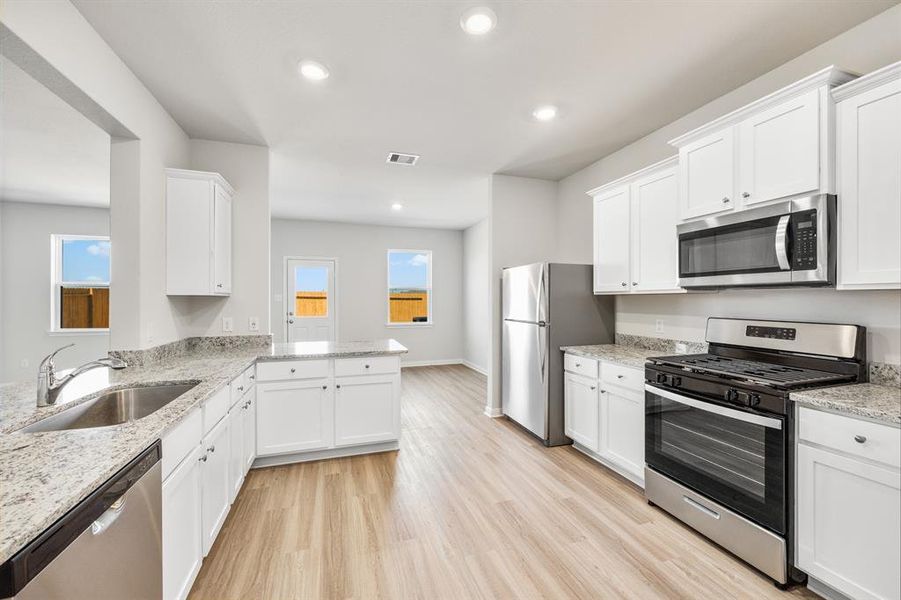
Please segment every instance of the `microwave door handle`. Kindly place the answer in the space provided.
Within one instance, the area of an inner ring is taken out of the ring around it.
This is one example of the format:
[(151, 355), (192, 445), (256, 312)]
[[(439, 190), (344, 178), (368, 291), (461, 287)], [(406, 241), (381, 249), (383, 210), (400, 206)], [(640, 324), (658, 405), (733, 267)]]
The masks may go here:
[(791, 266), (788, 256), (788, 251), (787, 247), (788, 241), (788, 231), (791, 215), (785, 215), (780, 218), (776, 229), (775, 240), (775, 250), (779, 268), (784, 271), (790, 270)]

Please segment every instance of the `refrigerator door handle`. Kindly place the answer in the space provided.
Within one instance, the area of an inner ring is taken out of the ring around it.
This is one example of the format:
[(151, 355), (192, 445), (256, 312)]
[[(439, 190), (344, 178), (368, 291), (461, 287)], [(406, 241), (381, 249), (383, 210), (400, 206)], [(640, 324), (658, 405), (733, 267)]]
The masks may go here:
[(538, 340), (537, 344), (539, 353), (539, 371), (541, 384), (544, 384), (546, 379), (547, 355), (547, 345), (544, 341), (546, 330), (546, 326), (543, 321), (538, 323), (538, 325), (535, 329)]

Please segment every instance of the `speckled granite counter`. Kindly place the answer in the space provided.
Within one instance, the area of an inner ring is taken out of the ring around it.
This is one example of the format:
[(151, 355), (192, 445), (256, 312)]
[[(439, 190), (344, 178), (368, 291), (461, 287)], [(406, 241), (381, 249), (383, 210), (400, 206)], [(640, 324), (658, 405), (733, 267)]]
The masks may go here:
[[(240, 348), (197, 346), (191, 352), (160, 356), (160, 360), (117, 371), (102, 369), (88, 372), (61, 395), (59, 404), (41, 409), (35, 407), (35, 383), (0, 384), (0, 563), (5, 561), (177, 423), (193, 408), (209, 397), (258, 360), (303, 359), (403, 354), (407, 349), (392, 339), (371, 342), (279, 344)], [(138, 421), (111, 427), (38, 433), (14, 433), (21, 427), (91, 398), (110, 389), (140, 385), (189, 381), (198, 383), (195, 387), (154, 413)]]
[(564, 352), (578, 356), (605, 361), (628, 367), (643, 369), (645, 363), (649, 357), (662, 355), (662, 351), (615, 344), (605, 344), (601, 345), (579, 346), (566, 346), (559, 348)]
[(846, 414), (850, 416), (864, 418), (896, 426), (901, 425), (901, 387), (866, 383), (862, 384), (848, 385), (795, 392), (789, 394), (792, 400), (801, 405)]

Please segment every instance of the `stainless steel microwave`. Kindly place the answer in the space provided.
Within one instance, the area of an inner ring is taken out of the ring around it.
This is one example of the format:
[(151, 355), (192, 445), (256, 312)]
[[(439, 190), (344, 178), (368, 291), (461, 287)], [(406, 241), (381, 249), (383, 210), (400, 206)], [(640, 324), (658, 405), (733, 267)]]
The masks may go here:
[(679, 285), (686, 288), (706, 288), (752, 286), (831, 286), (835, 280), (835, 230), (836, 196), (822, 194), (790, 200), (726, 215), (680, 224), (677, 228), (679, 252)]

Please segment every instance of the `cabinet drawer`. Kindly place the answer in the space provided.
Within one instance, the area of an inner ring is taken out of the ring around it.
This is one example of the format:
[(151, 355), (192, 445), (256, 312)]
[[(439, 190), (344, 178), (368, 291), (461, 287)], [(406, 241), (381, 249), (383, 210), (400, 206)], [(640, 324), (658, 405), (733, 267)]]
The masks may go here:
[(202, 409), (195, 408), (182, 420), (162, 437), (162, 479), (164, 480), (199, 443), (203, 434)]
[(566, 353), (564, 356), (564, 370), (573, 373), (581, 375), (594, 379), (598, 379), (598, 361), (591, 359)]
[(895, 467), (901, 467), (901, 429), (822, 411), (800, 407), (799, 412), (799, 439), (853, 455)]
[(230, 392), (228, 387), (224, 387), (218, 391), (211, 397), (205, 401), (202, 408), (203, 416), (203, 434), (206, 435), (227, 413), (229, 406)]
[(244, 373), (245, 391), (249, 390), (254, 384), (256, 379), (255, 366), (250, 366)]
[(629, 390), (643, 393), (644, 381), (644, 374), (642, 370), (606, 362), (601, 364), (601, 380), (607, 384), (619, 386)]
[(259, 381), (270, 381), (324, 378), (329, 376), (329, 360), (299, 360), (297, 361), (269, 361), (257, 363), (257, 377)]
[(244, 373), (232, 380), (229, 385), (230, 395), (229, 407), (234, 406), (243, 396), (248, 387), (247, 380)]
[(399, 358), (395, 356), (378, 356), (371, 357), (340, 359), (335, 360), (335, 377), (364, 375), (371, 374), (387, 374), (399, 372)]

